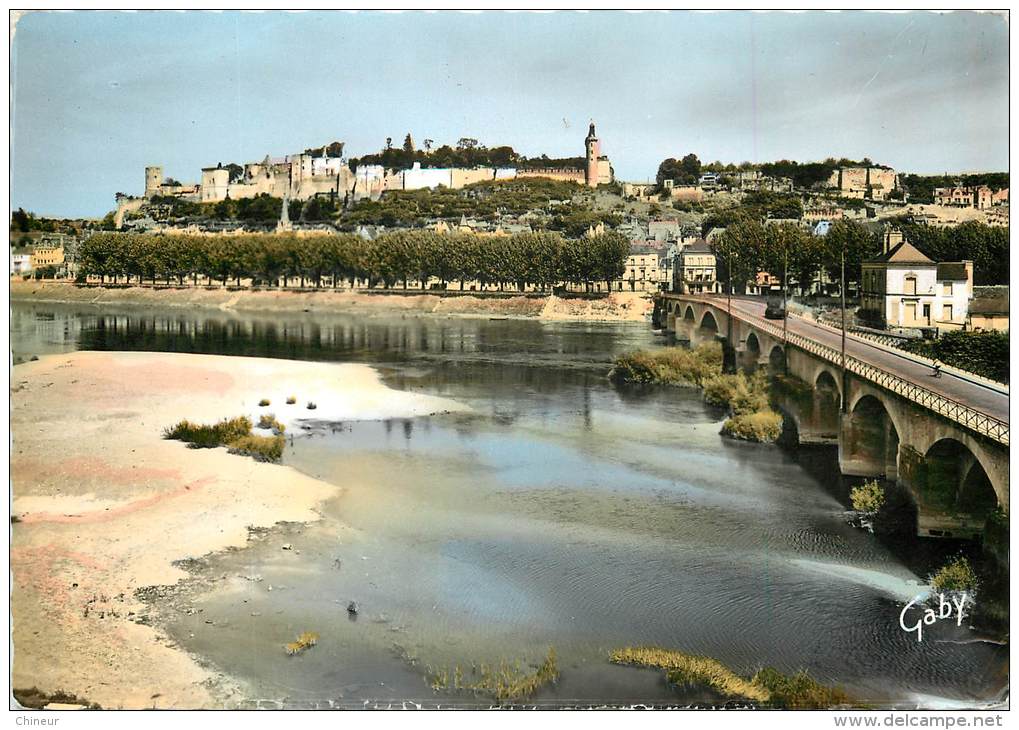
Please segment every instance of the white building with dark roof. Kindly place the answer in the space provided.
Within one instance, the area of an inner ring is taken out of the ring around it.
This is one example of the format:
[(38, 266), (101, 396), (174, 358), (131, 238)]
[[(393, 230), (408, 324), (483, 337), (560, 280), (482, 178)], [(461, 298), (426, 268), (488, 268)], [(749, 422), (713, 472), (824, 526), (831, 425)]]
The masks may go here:
[(960, 329), (964, 327), (968, 316), (968, 306), (973, 294), (973, 261), (936, 263), (905, 240), (901, 232), (891, 229), (885, 234), (883, 254), (862, 263), (861, 309), (873, 315), (886, 327)]

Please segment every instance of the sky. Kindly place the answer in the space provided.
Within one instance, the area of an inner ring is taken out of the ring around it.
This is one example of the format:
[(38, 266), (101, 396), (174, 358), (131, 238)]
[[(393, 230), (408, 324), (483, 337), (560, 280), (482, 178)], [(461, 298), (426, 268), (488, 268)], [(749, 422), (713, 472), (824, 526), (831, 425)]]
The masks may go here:
[(821, 160), (827, 157), (869, 158), (905, 172), (934, 173), (1008, 170), (1008, 26), (1004, 16), (974, 13), (780, 12), (574, 12), (535, 13), (225, 12), (30, 12), (18, 21), (12, 46), (12, 206), (52, 216), (100, 216), (115, 207), (114, 193), (142, 194), (146, 165), (162, 165), (166, 176), (197, 183), (201, 167), (290, 154), (336, 140), (344, 141), (349, 157), (380, 150), (387, 137), (451, 144), (470, 136), (489, 146), (509, 145), (524, 155), (579, 156), (592, 118), (619, 180), (653, 180), (661, 160), (694, 152), (703, 161)]

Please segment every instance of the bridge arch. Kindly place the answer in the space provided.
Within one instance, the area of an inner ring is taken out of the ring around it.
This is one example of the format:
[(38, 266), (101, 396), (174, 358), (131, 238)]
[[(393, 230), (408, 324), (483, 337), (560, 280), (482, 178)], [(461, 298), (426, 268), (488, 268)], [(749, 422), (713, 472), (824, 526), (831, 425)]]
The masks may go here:
[(710, 310), (706, 310), (703, 314), (700, 321), (699, 327), (703, 329), (709, 329), (717, 332), (719, 331), (718, 324), (714, 316)]
[(891, 481), (898, 477), (898, 458), (901, 429), (883, 402), (876, 395), (866, 394), (856, 399), (849, 412), (842, 442), (842, 462), (850, 467), (843, 472), (864, 476), (883, 476)]
[(924, 453), (922, 460), (913, 465), (909, 480), (923, 508), (939, 512), (963, 513), (983, 521), (1002, 502), (985, 467), (980, 461), (979, 456), (964, 443), (958, 439), (947, 437), (936, 440)]
[(841, 394), (838, 382), (827, 369), (822, 369), (815, 379), (813, 390), (813, 418), (818, 430), (824, 434), (837, 435), (839, 428)]
[(695, 321), (695, 314), (694, 309), (692, 305), (688, 305), (685, 310), (684, 319), (691, 321)]
[(837, 397), (841, 398), (841, 387), (839, 382), (840, 378), (830, 370), (826, 368), (821, 368), (815, 379), (814, 384), (815, 391), (819, 389), (827, 393), (833, 390)]
[(769, 372), (773, 374), (782, 374), (786, 373), (787, 367), (786, 356), (785, 351), (782, 345), (776, 344), (771, 349), (768, 356)]
[(757, 356), (759, 356), (761, 352), (761, 344), (755, 332), (750, 332), (746, 339), (746, 347), (747, 351), (753, 353)]

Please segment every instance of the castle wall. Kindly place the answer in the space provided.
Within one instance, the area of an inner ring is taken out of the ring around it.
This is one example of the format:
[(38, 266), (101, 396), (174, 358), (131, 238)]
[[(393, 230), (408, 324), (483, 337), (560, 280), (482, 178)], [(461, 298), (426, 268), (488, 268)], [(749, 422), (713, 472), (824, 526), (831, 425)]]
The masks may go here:
[(421, 168), (419, 163), (415, 163), (414, 168), (402, 171), (403, 179), (402, 190), (412, 190), (436, 187), (440, 185), (448, 188), (452, 186), (453, 169), (449, 168)]
[(522, 178), (541, 177), (555, 180), (580, 183), (585, 185), (586, 179), (586, 171), (578, 169), (535, 169), (531, 170), (517, 170), (516, 178)]
[(451, 182), (451, 188), (458, 189), (470, 184), (494, 179), (497, 171), (489, 167), (475, 169), (463, 168), (456, 168), (452, 169)]

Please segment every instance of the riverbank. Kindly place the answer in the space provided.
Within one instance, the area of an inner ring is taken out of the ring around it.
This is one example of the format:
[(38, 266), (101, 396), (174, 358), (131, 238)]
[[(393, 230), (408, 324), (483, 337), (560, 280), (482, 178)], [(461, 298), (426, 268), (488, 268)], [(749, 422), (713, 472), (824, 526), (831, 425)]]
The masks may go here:
[[(452, 400), (391, 390), (369, 366), (186, 354), (75, 352), (18, 365), (12, 370), (12, 546), (13, 687), (68, 692), (107, 708), (192, 708), (217, 706), (243, 689), (182, 651), (159, 630), (136, 621), (144, 610), (134, 591), (147, 586), (173, 584), (187, 574), (173, 562), (245, 545), (251, 528), (318, 520), (317, 505), (336, 494), (340, 488), (304, 475), (287, 466), (259, 462), (218, 449), (189, 450), (182, 442), (163, 440), (162, 429), (184, 419), (206, 423), (270, 410), (293, 427), (303, 417), (336, 420), (402, 418), (463, 409)], [(240, 578), (223, 576), (224, 585)]]
[(361, 290), (339, 290), (325, 289), (312, 291), (260, 290), (190, 287), (80, 287), (69, 282), (12, 280), (10, 297), (13, 301), (75, 304), (199, 308), (256, 313), (277, 312), (329, 312), (371, 314), (401, 313), (490, 318), (517, 318), (553, 321), (589, 321), (596, 322), (645, 321), (653, 308), (652, 299), (635, 292), (613, 292), (602, 298), (562, 298), (554, 295), (534, 296), (451, 294), (404, 293), (400, 290), (372, 292)]

